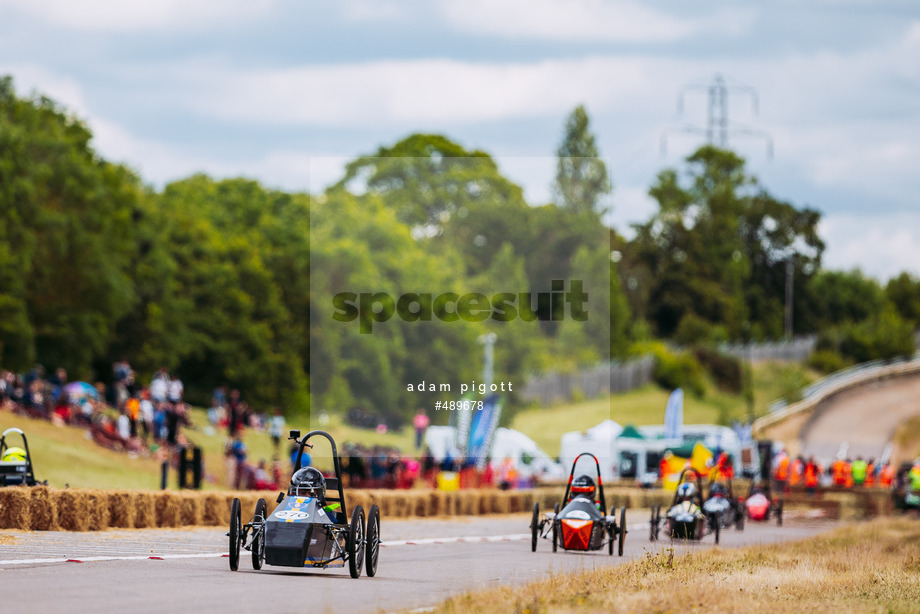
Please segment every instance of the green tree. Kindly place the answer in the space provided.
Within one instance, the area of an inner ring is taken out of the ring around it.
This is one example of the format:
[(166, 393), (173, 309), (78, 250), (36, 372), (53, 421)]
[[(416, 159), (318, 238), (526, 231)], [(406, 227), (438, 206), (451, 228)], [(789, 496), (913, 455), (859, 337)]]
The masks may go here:
[(878, 281), (865, 275), (859, 269), (848, 271), (820, 271), (814, 278), (809, 286), (811, 310), (816, 323), (822, 327), (829, 327), (849, 322), (860, 322), (878, 314), (883, 310), (885, 302), (884, 292)]
[(470, 151), (441, 135), (414, 134), (389, 147), (380, 147), (374, 155), (360, 157), (347, 165), (345, 175), (338, 185), (358, 194), (367, 192), (380, 195), (386, 199), (387, 205), (395, 210), (400, 221), (413, 227), (425, 227), (420, 231), (438, 235), (447, 220), (455, 216), (465, 217), (475, 212), (469, 208), (479, 209), (476, 205), (481, 203), (492, 206), (507, 202), (523, 204), (523, 193), (520, 187), (501, 176), (493, 159), (487, 153), (477, 150)]
[(397, 218), (397, 213), (377, 194), (354, 195), (337, 186), (315, 200), (311, 208), (312, 249), (311, 262), (311, 393), (321, 408), (330, 411), (344, 411), (351, 408), (334, 406), (343, 399), (352, 399), (357, 406), (395, 418), (407, 418), (417, 406), (433, 408), (435, 400), (445, 400), (444, 394), (407, 392), (407, 385), (423, 382), (455, 384), (477, 378), (480, 368), (476, 338), (485, 328), (465, 322), (442, 322), (434, 316), (431, 320), (405, 321), (392, 312), (384, 322), (373, 322), (370, 334), (361, 334), (359, 321), (336, 321), (333, 297), (342, 292), (387, 294), (394, 300), (407, 293), (438, 295), (447, 292), (465, 293), (462, 261), (455, 253), (435, 254), (412, 238), (410, 228)]
[(686, 314), (692, 313), (713, 325), (724, 325), (730, 337), (739, 338), (747, 332), (760, 331), (759, 335), (775, 335), (781, 322), (784, 286), (777, 283), (778, 271), (784, 271), (786, 258), (792, 259), (798, 284), (804, 286), (819, 266), (823, 245), (817, 235), (818, 213), (808, 210), (800, 211), (771, 197), (756, 180), (745, 172), (743, 159), (733, 153), (707, 145), (688, 157), (689, 185), (682, 185), (674, 168), (663, 170), (649, 193), (658, 201), (659, 211), (647, 223), (636, 225), (636, 236), (629, 246), (631, 257), (627, 262), (627, 277), (649, 286), (634, 294), (634, 299), (641, 299), (640, 313), (653, 323), (661, 335), (672, 336)]
[(888, 305), (881, 311), (873, 314), (858, 324), (848, 324), (844, 326), (840, 346), (840, 353), (858, 363), (879, 359), (891, 359), (911, 356), (916, 350), (910, 324), (903, 320), (892, 306)]
[(910, 323), (915, 328), (920, 328), (920, 280), (905, 271), (889, 280), (885, 288), (885, 294), (888, 300), (895, 308), (901, 317)]
[(0, 288), (0, 361), (6, 366), (23, 370), (36, 359), (52, 366), (63, 366), (75, 376), (90, 376), (93, 361), (104, 353), (114, 334), (114, 323), (131, 308), (134, 296), (128, 265), (133, 248), (132, 224), (143, 196), (139, 180), (126, 168), (103, 161), (90, 146), (91, 132), (77, 119), (46, 97), (18, 98), (9, 77), (0, 79)]
[(600, 216), (607, 212), (602, 201), (603, 197), (611, 192), (612, 187), (604, 161), (599, 156), (594, 136), (589, 129), (589, 119), (584, 106), (578, 105), (566, 120), (562, 142), (557, 151), (558, 159), (554, 192), (559, 205), (577, 214), (592, 213)]

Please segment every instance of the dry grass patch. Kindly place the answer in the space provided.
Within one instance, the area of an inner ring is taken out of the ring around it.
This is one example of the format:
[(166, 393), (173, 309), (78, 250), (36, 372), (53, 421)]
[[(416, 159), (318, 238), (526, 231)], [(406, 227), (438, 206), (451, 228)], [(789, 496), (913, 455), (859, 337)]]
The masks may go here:
[(545, 612), (765, 612), (776, 613), (920, 612), (920, 523), (915, 519), (881, 519), (854, 525), (803, 541), (738, 549), (713, 549), (676, 557), (670, 548), (650, 551), (635, 561), (582, 573), (558, 575), (520, 587), (506, 587), (455, 597), (434, 610), (446, 614), (510, 612), (535, 614)]

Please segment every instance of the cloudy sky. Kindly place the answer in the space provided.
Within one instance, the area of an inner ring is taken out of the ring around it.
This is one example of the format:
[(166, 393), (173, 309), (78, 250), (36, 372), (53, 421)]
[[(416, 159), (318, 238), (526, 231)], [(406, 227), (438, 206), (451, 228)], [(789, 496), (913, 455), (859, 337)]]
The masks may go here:
[[(770, 134), (775, 156), (768, 158), (765, 138), (740, 136), (729, 141), (769, 190), (781, 199), (821, 210), (828, 268), (860, 268), (882, 280), (903, 270), (920, 273), (920, 4), (914, 0), (773, 0), (765, 2), (658, 0), (654, 2), (599, 0), (355, 0), (336, 3), (298, 0), (0, 0), (0, 74), (11, 74), (21, 95), (35, 90), (57, 100), (88, 121), (102, 156), (129, 164), (156, 187), (201, 170), (218, 177), (245, 175), (286, 190), (315, 190), (338, 177), (343, 161), (418, 131), (439, 131), (467, 146), (492, 152), (505, 172), (524, 186), (531, 203), (546, 202), (564, 117), (579, 103), (585, 104), (614, 181), (612, 225), (629, 235), (629, 222), (646, 220), (655, 208), (645, 193), (662, 167), (675, 166), (702, 138), (674, 130), (707, 122), (705, 86), (719, 73), (738, 90), (730, 97), (729, 118), (739, 129)], [(756, 89), (759, 111), (755, 114), (745, 86)], [(685, 91), (682, 116), (675, 105), (680, 91)]]

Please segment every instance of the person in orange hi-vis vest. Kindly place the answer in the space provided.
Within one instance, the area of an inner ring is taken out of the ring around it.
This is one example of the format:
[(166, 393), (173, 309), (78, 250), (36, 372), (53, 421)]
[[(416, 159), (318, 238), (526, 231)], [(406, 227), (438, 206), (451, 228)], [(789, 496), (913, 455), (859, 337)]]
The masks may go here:
[(776, 483), (775, 491), (784, 493), (788, 491), (788, 485), (790, 459), (784, 450), (782, 450), (776, 459), (774, 473), (774, 480)]
[(870, 458), (867, 464), (866, 473), (864, 484), (865, 487), (870, 488), (875, 486), (876, 472), (876, 466), (874, 458)]
[(846, 482), (846, 477), (847, 473), (846, 466), (846, 462), (842, 459), (836, 459), (832, 465), (833, 479), (834, 485), (839, 486), (844, 486)]
[(891, 488), (894, 482), (895, 472), (894, 467), (887, 461), (881, 469), (879, 476), (879, 485), (883, 488)]
[(852, 463), (850, 459), (846, 459), (844, 466), (844, 484), (845, 488), (851, 488), (854, 486), (854, 482), (852, 472)]
[(817, 489), (821, 470), (820, 466), (815, 461), (814, 457), (810, 457), (804, 467), (804, 483), (807, 491), (810, 495), (814, 495)]
[(796, 486), (802, 483), (805, 462), (802, 456), (800, 456), (790, 462), (789, 479), (789, 486)]

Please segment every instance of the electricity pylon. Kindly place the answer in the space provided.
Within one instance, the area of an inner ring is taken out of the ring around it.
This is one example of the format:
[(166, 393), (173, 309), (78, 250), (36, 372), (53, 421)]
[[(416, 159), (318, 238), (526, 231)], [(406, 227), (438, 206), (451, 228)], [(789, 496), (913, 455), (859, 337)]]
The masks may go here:
[(692, 134), (705, 136), (707, 143), (727, 150), (729, 143), (729, 136), (748, 136), (766, 139), (768, 159), (773, 157), (773, 140), (768, 132), (731, 122), (729, 118), (728, 104), (730, 93), (743, 94), (750, 96), (752, 112), (756, 117), (758, 110), (758, 95), (753, 87), (742, 85), (728, 85), (722, 75), (716, 74), (711, 83), (692, 83), (683, 87), (678, 95), (677, 106), (678, 115), (683, 116), (684, 98), (687, 93), (695, 91), (706, 91), (708, 98), (707, 124), (705, 128), (692, 124), (668, 128), (661, 134), (661, 155), (666, 155), (668, 134)]

